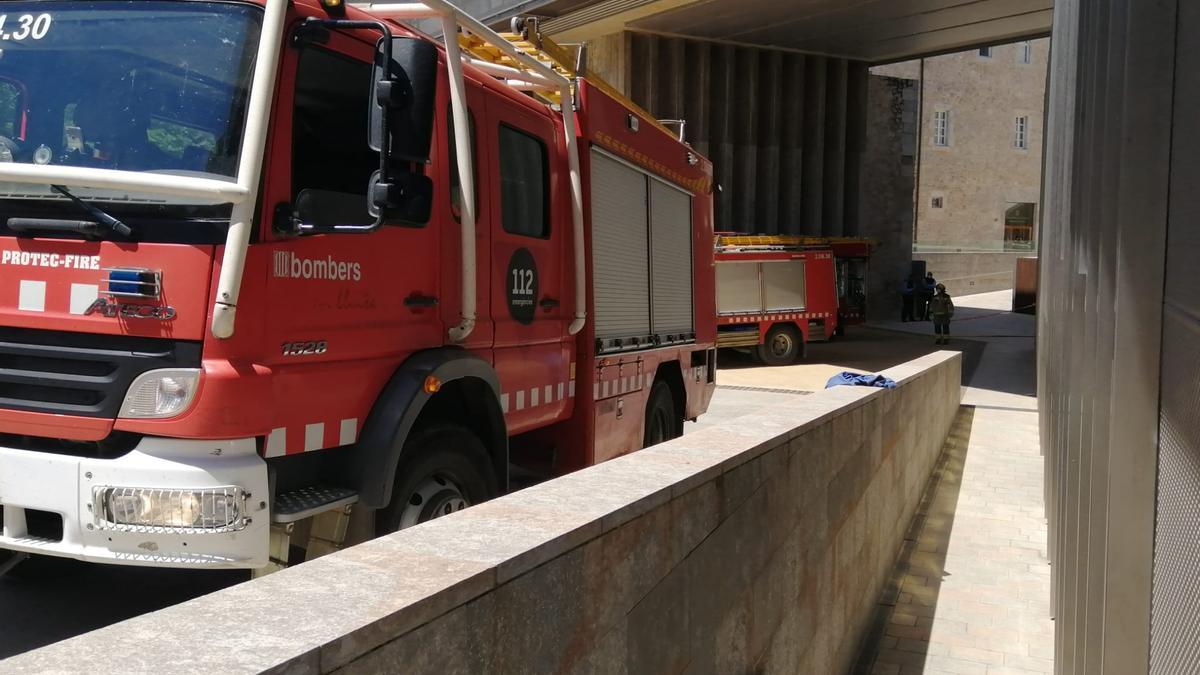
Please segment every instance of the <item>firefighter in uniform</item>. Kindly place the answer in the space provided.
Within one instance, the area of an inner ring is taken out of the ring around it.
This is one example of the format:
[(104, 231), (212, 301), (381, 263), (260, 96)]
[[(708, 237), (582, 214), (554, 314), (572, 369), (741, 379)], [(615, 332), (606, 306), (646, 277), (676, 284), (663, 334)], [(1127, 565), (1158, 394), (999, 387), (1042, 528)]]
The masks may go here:
[(935, 344), (948, 344), (950, 322), (954, 312), (954, 306), (951, 298), (943, 284), (939, 283), (935, 286), (936, 292), (929, 302), (929, 313), (933, 322), (936, 337)]

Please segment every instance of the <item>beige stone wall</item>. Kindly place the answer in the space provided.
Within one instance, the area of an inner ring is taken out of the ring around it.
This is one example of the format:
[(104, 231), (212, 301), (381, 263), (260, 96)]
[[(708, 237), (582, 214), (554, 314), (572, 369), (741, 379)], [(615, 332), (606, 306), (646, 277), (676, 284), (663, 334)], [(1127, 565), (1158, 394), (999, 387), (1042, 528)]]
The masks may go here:
[(870, 262), (867, 316), (880, 316), (893, 314), (899, 282), (910, 273), (912, 254), (914, 174), (917, 130), (917, 104), (918, 88), (912, 79), (871, 75), (868, 80), (866, 147), (861, 159), (864, 190), (861, 195), (863, 225), (859, 233), (882, 243), (874, 249)]
[(794, 398), (794, 402), (699, 431), (678, 439), (284, 571), (7, 660), (1, 669), (9, 673), (73, 670), (132, 673), (621, 673), (840, 673), (851, 668), (960, 402), (961, 354), (941, 351), (884, 372), (900, 383), (896, 390), (842, 387)]
[[(925, 59), (921, 127), (921, 155), (918, 177), (916, 240), (919, 250), (920, 244), (953, 244), (999, 250), (1004, 237), (1004, 211), (1017, 203), (1040, 203), (1044, 105), (1049, 39), (1033, 40), (1031, 64), (1018, 63), (1019, 43), (992, 47), (990, 58), (980, 57), (978, 49)], [(872, 73), (896, 77), (919, 78), (921, 73), (918, 60), (873, 68)], [(949, 146), (941, 147), (934, 144), (934, 116), (937, 111), (949, 111)], [(1028, 150), (1014, 149), (1015, 119), (1019, 116), (1029, 117)], [(941, 209), (931, 206), (935, 196), (944, 199)]]
[(587, 41), (586, 66), (588, 71), (597, 75), (606, 83), (628, 96), (629, 65), (627, 56), (629, 51), (629, 33), (621, 32)]
[(997, 252), (985, 253), (957, 252), (928, 252), (913, 254), (913, 260), (925, 260), (927, 271), (933, 272), (938, 281), (945, 284), (949, 293), (955, 296), (989, 292), (1014, 288), (1016, 262), (1019, 258), (1028, 257), (1029, 253), (1012, 252), (1008, 253)]

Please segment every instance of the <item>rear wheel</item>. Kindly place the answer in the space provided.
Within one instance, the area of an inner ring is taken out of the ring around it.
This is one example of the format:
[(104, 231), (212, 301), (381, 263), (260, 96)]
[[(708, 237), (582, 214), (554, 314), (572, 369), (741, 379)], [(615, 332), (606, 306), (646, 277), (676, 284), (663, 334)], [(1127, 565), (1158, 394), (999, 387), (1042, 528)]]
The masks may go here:
[(756, 353), (760, 361), (767, 365), (774, 366), (787, 365), (793, 363), (803, 350), (803, 340), (799, 331), (793, 325), (774, 325), (768, 332), (763, 343), (757, 346)]
[(416, 433), (406, 442), (398, 469), (391, 502), (388, 507), (379, 513), (376, 523), (377, 534), (386, 534), (464, 509), (494, 497), (497, 491), (496, 482), (484, 445), (473, 433), (460, 427), (446, 425), (433, 427)]
[(645, 422), (643, 447), (647, 447), (682, 436), (682, 420), (676, 411), (674, 400), (670, 386), (665, 382), (660, 380), (653, 384), (647, 404)]

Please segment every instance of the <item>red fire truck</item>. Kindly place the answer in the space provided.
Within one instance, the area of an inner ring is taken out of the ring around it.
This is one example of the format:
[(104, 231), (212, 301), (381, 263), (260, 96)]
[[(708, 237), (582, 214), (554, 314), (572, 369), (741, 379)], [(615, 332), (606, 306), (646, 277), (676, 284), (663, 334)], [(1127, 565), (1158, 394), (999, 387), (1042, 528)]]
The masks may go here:
[[(506, 491), (510, 462), (539, 462), (553, 473), (569, 472), (681, 434), (683, 422), (703, 414), (713, 393), (715, 350), (711, 165), (649, 116), (581, 72), (530, 23), (502, 36), (442, 0), (343, 6), (342, 0), (84, 2), (13, 0), (0, 9), (3, 68), (0, 80), (0, 550), (131, 565), (273, 569), (287, 563), (290, 545), (307, 548), (309, 556), (343, 545), (352, 516), (385, 533), (460, 509)], [(406, 25), (431, 20), (447, 38), (438, 43)]]
[(721, 233), (715, 237), (718, 347), (750, 348), (761, 363), (769, 365), (786, 365), (805, 355), (807, 342), (826, 341), (842, 333), (844, 325), (862, 323), (865, 319), (866, 262), (869, 257), (871, 242), (865, 239), (808, 237), (784, 235), (745, 235)]

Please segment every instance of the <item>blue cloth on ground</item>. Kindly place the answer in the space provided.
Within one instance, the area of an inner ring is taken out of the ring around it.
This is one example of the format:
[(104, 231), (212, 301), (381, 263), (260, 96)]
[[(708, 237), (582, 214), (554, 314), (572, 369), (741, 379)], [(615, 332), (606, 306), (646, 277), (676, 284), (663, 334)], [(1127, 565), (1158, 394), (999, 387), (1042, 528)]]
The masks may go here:
[(832, 377), (827, 381), (826, 388), (831, 388), (837, 386), (865, 386), (878, 387), (892, 389), (896, 388), (896, 382), (889, 378), (878, 374), (862, 374), (845, 371)]

